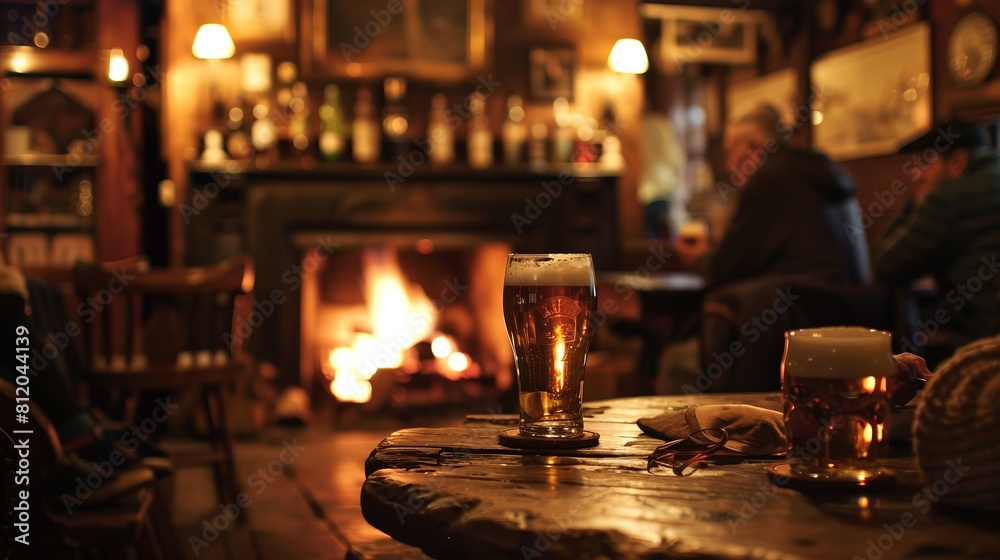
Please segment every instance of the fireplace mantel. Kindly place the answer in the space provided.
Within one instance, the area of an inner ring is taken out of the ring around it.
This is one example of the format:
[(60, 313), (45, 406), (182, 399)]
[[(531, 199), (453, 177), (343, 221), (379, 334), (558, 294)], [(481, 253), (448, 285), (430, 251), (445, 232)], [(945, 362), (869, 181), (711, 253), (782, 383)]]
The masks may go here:
[[(410, 169), (392, 164), (370, 165), (320, 163), (312, 166), (283, 161), (263, 168), (231, 161), (216, 164), (190, 163), (192, 194), (180, 208), (186, 234), (186, 252), (188, 264), (205, 264), (241, 254), (252, 255), (256, 268), (255, 299), (267, 299), (274, 290), (290, 290), (281, 277), (301, 263), (304, 252), (315, 247), (318, 237), (336, 243), (341, 249), (384, 244), (406, 247), (425, 237), (439, 246), (490, 241), (505, 241), (521, 252), (590, 252), (599, 270), (616, 270), (619, 252), (617, 182), (621, 172), (591, 164), (536, 167), (497, 166), (485, 170), (460, 165), (438, 166), (427, 164)], [(276, 363), (286, 386), (299, 382), (299, 294), (293, 289), (286, 302), (254, 332), (258, 357)]]

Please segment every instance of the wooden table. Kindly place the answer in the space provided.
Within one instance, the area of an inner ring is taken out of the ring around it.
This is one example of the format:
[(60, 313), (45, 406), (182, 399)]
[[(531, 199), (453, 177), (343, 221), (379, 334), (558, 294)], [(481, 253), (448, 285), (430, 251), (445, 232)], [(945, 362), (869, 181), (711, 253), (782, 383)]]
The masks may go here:
[(361, 499), (362, 511), (368, 522), (396, 539), (419, 547), (434, 558), (540, 558), (550, 559), (675, 558), (850, 559), (889, 560), (899, 558), (1000, 558), (1000, 518), (930, 507), (921, 493), (923, 487), (909, 448), (893, 450), (887, 463), (899, 476), (895, 488), (878, 493), (805, 494), (769, 483), (763, 461), (705, 466), (688, 478), (646, 472), (647, 455), (660, 441), (640, 434), (635, 419), (692, 404), (744, 402), (776, 410), (780, 408), (779, 394), (656, 397), (642, 397), (587, 403), (586, 428), (602, 434), (599, 447), (555, 453), (520, 452), (497, 445), (496, 434), (517, 422), (513, 416), (473, 416), (462, 428), (408, 429), (394, 433), (377, 446), (368, 459)]

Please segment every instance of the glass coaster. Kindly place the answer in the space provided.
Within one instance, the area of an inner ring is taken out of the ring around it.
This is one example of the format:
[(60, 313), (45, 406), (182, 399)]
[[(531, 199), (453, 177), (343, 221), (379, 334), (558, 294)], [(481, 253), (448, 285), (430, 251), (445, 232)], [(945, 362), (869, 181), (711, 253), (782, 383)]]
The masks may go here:
[(882, 467), (873, 475), (862, 480), (839, 478), (833, 478), (811, 477), (793, 473), (791, 466), (786, 463), (778, 463), (767, 466), (768, 478), (774, 485), (793, 489), (809, 491), (841, 491), (864, 490), (880, 490), (888, 488), (895, 484), (896, 476), (894, 472)]
[(555, 450), (562, 449), (578, 449), (596, 446), (599, 442), (599, 433), (584, 430), (580, 436), (572, 437), (534, 437), (521, 435), (518, 427), (500, 432), (498, 439), (499, 444), (507, 447), (525, 449)]

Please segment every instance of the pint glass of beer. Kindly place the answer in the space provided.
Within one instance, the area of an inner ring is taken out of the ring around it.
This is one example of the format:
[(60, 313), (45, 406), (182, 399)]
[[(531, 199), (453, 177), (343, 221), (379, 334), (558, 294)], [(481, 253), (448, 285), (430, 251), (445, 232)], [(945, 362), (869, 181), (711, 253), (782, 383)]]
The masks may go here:
[(583, 435), (582, 407), (584, 372), (592, 330), (589, 318), (596, 307), (595, 278), (591, 255), (587, 254), (512, 254), (508, 257), (503, 293), (503, 305), (506, 328), (515, 358), (519, 389), (520, 435), (531, 437), (579, 437)]
[(880, 464), (888, 449), (892, 390), (896, 379), (891, 350), (891, 333), (862, 327), (826, 327), (785, 332), (785, 347), (781, 367), (785, 430), (788, 442), (787, 460), (794, 476), (816, 479), (863, 481), (878, 475)]

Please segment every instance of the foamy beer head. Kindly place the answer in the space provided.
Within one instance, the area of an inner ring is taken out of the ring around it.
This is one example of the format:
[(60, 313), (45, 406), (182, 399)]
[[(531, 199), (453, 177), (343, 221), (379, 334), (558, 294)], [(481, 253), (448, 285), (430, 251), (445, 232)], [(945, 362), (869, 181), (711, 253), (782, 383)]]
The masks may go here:
[(590, 286), (594, 285), (594, 275), (591, 257), (589, 254), (516, 254), (516, 258), (510, 258), (507, 267), (505, 277), (505, 285), (510, 286)]
[(831, 379), (853, 379), (874, 376), (893, 376), (895, 371), (892, 356), (890, 332), (860, 327), (823, 327), (790, 331), (785, 332), (785, 352), (781, 368), (782, 379), (789, 375), (798, 378)]

